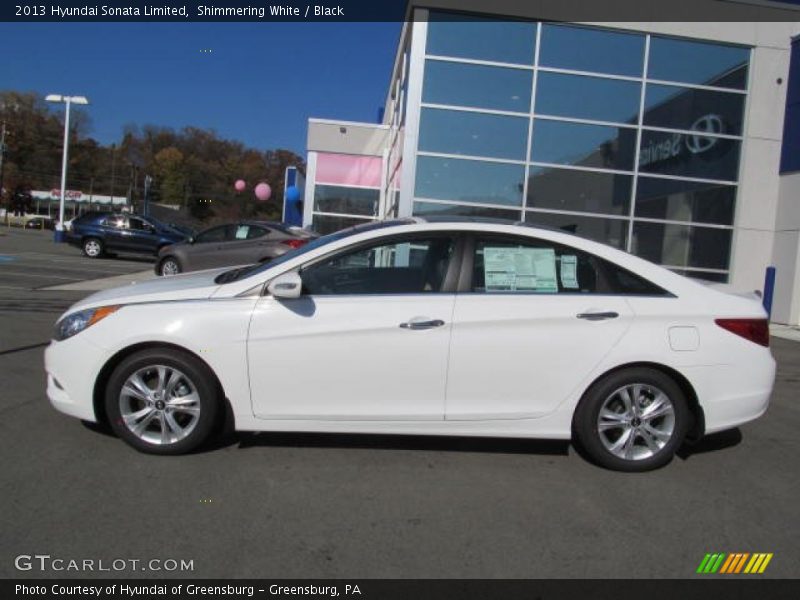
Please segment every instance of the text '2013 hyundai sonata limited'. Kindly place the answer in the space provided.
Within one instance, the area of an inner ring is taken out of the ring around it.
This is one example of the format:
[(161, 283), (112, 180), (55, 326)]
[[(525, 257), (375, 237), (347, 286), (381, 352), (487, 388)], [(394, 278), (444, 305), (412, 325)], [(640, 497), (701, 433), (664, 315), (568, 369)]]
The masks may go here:
[(414, 434), (572, 439), (599, 465), (625, 471), (649, 470), (667, 463), (684, 439), (731, 428), (761, 416), (767, 407), (775, 376), (765, 312), (755, 296), (728, 293), (681, 276), (624, 252), (566, 233), (501, 222), (406, 219), (356, 227), (325, 236), (263, 265), (199, 272), (99, 292), (74, 305), (59, 320), (45, 356), (48, 398), (58, 410), (87, 421), (108, 423), (123, 440), (141, 451), (163, 454), (187, 453), (207, 440), (226, 418), (236, 430)]

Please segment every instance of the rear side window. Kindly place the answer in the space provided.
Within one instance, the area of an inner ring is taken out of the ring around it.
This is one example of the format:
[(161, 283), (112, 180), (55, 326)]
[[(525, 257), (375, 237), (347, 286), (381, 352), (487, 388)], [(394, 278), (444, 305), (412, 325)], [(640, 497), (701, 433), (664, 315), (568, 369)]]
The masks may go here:
[(233, 227), (234, 234), (233, 235), (233, 239), (238, 240), (250, 240), (262, 237), (268, 233), (268, 231), (261, 227), (245, 224), (241, 224)]
[(125, 219), (120, 216), (110, 216), (112, 217), (107, 217), (101, 221), (101, 225), (115, 228), (120, 229), (124, 228), (125, 224)]
[(668, 295), (664, 290), (619, 266), (591, 254), (571, 247), (542, 240), (532, 240), (499, 236), (476, 239), (473, 260), (471, 289), (472, 293), (523, 293), (558, 294)]
[(130, 217), (128, 220), (128, 225), (129, 229), (133, 230), (142, 231), (148, 231), (154, 228), (153, 227), (141, 219)]

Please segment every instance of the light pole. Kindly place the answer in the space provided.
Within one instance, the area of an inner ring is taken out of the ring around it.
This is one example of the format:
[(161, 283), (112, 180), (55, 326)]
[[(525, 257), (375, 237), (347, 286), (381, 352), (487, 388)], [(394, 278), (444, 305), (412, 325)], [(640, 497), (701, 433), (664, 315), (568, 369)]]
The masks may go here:
[(85, 105), (89, 103), (87, 98), (83, 96), (68, 96), (51, 94), (45, 97), (46, 102), (66, 103), (62, 164), (61, 189), (60, 197), (59, 218), (54, 234), (54, 238), (55, 242), (64, 242), (64, 218), (65, 204), (66, 184), (68, 157), (70, 109), (71, 104)]

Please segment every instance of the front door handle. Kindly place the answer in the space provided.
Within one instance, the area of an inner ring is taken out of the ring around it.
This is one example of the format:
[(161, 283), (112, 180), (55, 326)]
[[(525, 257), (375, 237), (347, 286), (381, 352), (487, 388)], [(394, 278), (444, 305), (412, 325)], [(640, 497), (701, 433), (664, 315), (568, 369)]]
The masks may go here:
[(575, 316), (578, 318), (592, 321), (596, 321), (616, 318), (620, 315), (616, 312), (611, 311), (607, 312), (600, 312), (580, 313)]
[(437, 320), (411, 320), (400, 324), (399, 327), (404, 329), (417, 330), (429, 329), (443, 326), (445, 324), (443, 320), (435, 319)]

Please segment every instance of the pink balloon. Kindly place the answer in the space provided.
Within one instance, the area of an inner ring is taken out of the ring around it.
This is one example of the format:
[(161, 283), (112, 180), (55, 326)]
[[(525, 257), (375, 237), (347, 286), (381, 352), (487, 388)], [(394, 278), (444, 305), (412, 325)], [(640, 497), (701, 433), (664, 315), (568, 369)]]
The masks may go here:
[(244, 180), (240, 179), (235, 182), (234, 187), (237, 192), (241, 192), (245, 190), (246, 186), (246, 182)]
[(267, 201), (271, 196), (271, 188), (266, 182), (262, 182), (255, 186), (255, 195), (257, 199), (263, 202)]

